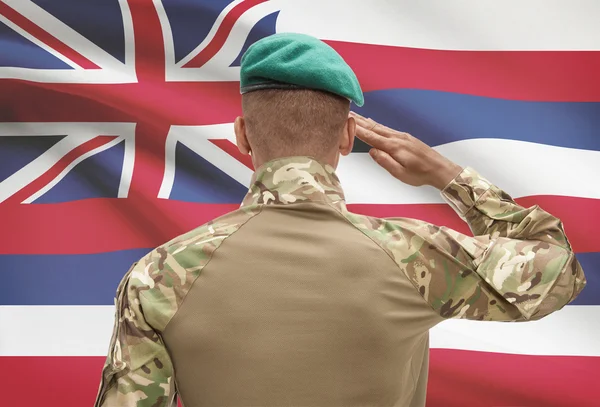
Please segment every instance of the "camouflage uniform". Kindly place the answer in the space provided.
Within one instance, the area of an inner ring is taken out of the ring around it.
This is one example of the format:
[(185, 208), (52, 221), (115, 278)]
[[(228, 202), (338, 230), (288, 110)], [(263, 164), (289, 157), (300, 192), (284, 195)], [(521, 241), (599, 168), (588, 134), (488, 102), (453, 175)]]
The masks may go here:
[(424, 406), (428, 360), (428, 329), (447, 318), (461, 318), (481, 321), (524, 321), (542, 318), (573, 300), (585, 286), (585, 278), (565, 235), (560, 221), (537, 206), (525, 209), (470, 168), (464, 169), (442, 192), (443, 197), (469, 225), (475, 237), (410, 218), (381, 219), (350, 213), (345, 206), (343, 191), (333, 169), (309, 157), (291, 157), (266, 163), (254, 174), (252, 186), (239, 209), (176, 238), (151, 252), (132, 267), (117, 288), (115, 326), (96, 406), (175, 406), (176, 394), (180, 393), (186, 406), (206, 405), (253, 406), (298, 405), (344, 406), (361, 405)]

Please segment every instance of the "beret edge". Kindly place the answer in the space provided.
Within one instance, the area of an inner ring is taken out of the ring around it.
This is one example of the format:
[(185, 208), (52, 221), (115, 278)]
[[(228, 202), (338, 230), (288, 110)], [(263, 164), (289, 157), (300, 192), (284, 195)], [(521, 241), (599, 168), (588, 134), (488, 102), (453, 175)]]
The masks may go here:
[(319, 91), (342, 97), (348, 100), (349, 102), (360, 103), (346, 96), (338, 94), (328, 90), (301, 86), (293, 84), (281, 82), (271, 81), (266, 82), (258, 83), (255, 84), (247, 85), (240, 88), (240, 94), (245, 94), (254, 91), (270, 89), (279, 89), (283, 90), (288, 89), (302, 89)]

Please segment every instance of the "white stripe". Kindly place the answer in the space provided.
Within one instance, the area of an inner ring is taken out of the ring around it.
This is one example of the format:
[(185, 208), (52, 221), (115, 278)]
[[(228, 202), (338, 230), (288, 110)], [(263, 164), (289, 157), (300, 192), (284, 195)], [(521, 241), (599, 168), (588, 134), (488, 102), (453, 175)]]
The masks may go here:
[(135, 72), (135, 38), (134, 33), (133, 20), (130, 9), (129, 5), (128, 0), (118, 0), (122, 15), (122, 19), (124, 28), (125, 46), (125, 64), (133, 75)]
[[(463, 167), (470, 166), (477, 170), (480, 174), (514, 197), (538, 195), (557, 195), (600, 199), (600, 190), (598, 182), (600, 171), (600, 151), (573, 149), (520, 141), (496, 139), (470, 139), (438, 146), (434, 149)], [(371, 160), (369, 154), (352, 154), (348, 157), (341, 157), (338, 172), (348, 203), (408, 204), (413, 203), (439, 203), (443, 202), (439, 193), (432, 188), (412, 187), (399, 182)]]
[(118, 193), (118, 198), (127, 198), (129, 191), (132, 179), (134, 169), (135, 157), (135, 124), (131, 129), (130, 133), (124, 135), (125, 140), (124, 143), (124, 154), (123, 163)]
[(114, 306), (1, 306), (0, 311), (0, 326), (2, 326), (2, 335), (0, 335), (0, 356), (95, 356), (106, 355), (113, 327)]
[(74, 83), (97, 84), (112, 84), (133, 83), (137, 81), (134, 69), (121, 70), (95, 69), (70, 70), (66, 69), (62, 70), (56, 69), (37, 69), (14, 67), (0, 67), (0, 79), (14, 79), (34, 82), (47, 83)]
[(173, 186), (175, 178), (176, 166), (176, 148), (179, 141), (173, 134), (173, 126), (170, 127), (165, 144), (165, 169), (163, 174), (163, 178), (160, 189), (159, 188), (158, 198), (169, 199)]
[(163, 38), (165, 53), (165, 57), (166, 71), (173, 68), (175, 64), (175, 51), (173, 35), (171, 26), (170, 22), (163, 5), (162, 0), (153, 0), (153, 3), (156, 10), (161, 27)]
[(596, 0), (514, 0), (492, 1), (468, 0), (428, 0), (424, 1), (404, 0), (376, 0), (347, 2), (343, 0), (276, 0), (281, 9), (277, 24), (277, 32), (298, 32), (310, 34), (323, 39), (434, 49), (459, 50), (600, 50), (600, 2)]
[[(497, 139), (472, 139), (450, 143), (435, 147), (437, 151), (462, 166), (471, 166), (496, 185), (504, 189), (514, 197), (538, 195), (557, 195), (600, 199), (597, 176), (600, 172), (600, 151), (574, 149), (527, 142)], [(346, 157), (341, 157), (337, 171), (348, 203), (393, 204), (445, 203), (438, 191), (430, 187), (412, 187), (398, 181), (378, 165), (365, 153), (353, 153)], [(248, 187), (252, 172), (211, 143), (206, 139), (227, 139), (234, 142), (232, 123), (206, 126), (173, 126), (167, 144), (167, 166), (159, 197), (164, 198), (169, 196), (175, 176), (175, 142), (181, 141), (243, 185)]]
[(135, 131), (135, 123), (111, 122), (5, 122), (0, 124), (0, 136), (34, 136), (57, 135), (66, 135), (88, 133), (98, 135), (117, 135), (125, 137), (132, 137)]
[(600, 306), (566, 306), (561, 310), (541, 320), (523, 323), (482, 322), (462, 320), (450, 320), (442, 323), (432, 329), (430, 347), (435, 348), (440, 348), (518, 354), (543, 355), (600, 356)]
[[(519, 354), (581, 356), (600, 356), (600, 306), (569, 306), (539, 321), (523, 323), (502, 323), (453, 320), (445, 321), (431, 330), (431, 347)], [(3, 334), (0, 338), (0, 356), (106, 356), (113, 327), (113, 306), (1, 306), (0, 311), (0, 324)]]

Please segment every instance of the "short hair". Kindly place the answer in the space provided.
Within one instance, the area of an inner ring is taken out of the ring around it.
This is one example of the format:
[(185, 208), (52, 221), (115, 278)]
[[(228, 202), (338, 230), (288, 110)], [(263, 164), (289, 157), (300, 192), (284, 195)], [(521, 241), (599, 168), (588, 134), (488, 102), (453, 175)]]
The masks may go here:
[(337, 95), (322, 91), (303, 89), (264, 89), (242, 94), (242, 107), (246, 125), (246, 131), (249, 143), (254, 152), (266, 160), (287, 156), (302, 155), (321, 158), (336, 148), (347, 120), (350, 108), (350, 101)]

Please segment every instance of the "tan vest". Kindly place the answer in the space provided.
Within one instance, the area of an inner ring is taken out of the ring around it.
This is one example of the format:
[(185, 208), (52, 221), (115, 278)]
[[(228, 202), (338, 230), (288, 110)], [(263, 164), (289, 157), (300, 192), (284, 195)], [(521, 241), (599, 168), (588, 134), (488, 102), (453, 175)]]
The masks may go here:
[(186, 406), (424, 406), (428, 363), (428, 329), (440, 320), (386, 253), (330, 206), (320, 203), (302, 203), (288, 206), (269, 205), (223, 242), (190, 291), (163, 335), (174, 363), (178, 389)]

